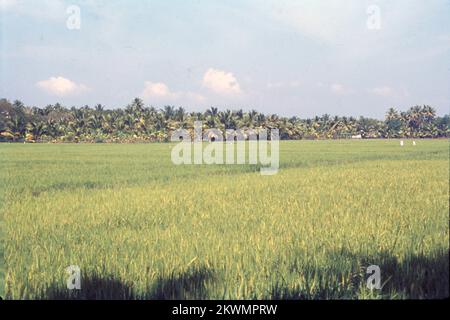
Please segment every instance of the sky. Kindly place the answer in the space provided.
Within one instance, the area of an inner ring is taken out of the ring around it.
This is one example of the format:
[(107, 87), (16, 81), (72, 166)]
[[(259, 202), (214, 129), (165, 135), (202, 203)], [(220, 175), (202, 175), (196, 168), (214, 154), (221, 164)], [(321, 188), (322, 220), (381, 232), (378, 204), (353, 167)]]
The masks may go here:
[(431, 104), (441, 116), (450, 112), (450, 0), (230, 0), (226, 1), (204, 0), (78, 0), (0, 0), (0, 98), (19, 99), (27, 105), (42, 106), (59, 102), (67, 106), (77, 106), (101, 104), (108, 108), (124, 107), (136, 97), (142, 98), (146, 104), (159, 108), (165, 105), (183, 106), (187, 111), (203, 111), (208, 108), (256, 110), (269, 114), (275, 113), (285, 116), (310, 117), (323, 114), (382, 118), (389, 107), (405, 110), (414, 105)]

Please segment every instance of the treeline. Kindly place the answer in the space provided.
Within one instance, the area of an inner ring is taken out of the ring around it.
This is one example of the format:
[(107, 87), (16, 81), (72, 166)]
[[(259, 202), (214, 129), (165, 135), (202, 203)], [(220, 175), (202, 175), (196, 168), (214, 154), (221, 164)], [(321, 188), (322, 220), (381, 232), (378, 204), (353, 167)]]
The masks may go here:
[(231, 129), (242, 128), (279, 128), (280, 139), (338, 139), (359, 136), (363, 138), (429, 138), (450, 137), (450, 115), (439, 117), (431, 106), (415, 106), (403, 112), (390, 108), (387, 112), (384, 120), (361, 117), (344, 117), (324, 115), (306, 119), (282, 117), (275, 114), (267, 115), (255, 111), (231, 110), (220, 111), (216, 108), (212, 107), (204, 112), (187, 112), (181, 107), (165, 106), (162, 110), (145, 106), (142, 100), (136, 98), (123, 109), (105, 109), (102, 105), (67, 108), (58, 103), (41, 108), (26, 106), (20, 101), (11, 102), (5, 99), (0, 99), (0, 141), (21, 142), (25, 141), (34, 142), (138, 142), (169, 141), (172, 131), (180, 128), (192, 129), (195, 121), (203, 121), (205, 128)]

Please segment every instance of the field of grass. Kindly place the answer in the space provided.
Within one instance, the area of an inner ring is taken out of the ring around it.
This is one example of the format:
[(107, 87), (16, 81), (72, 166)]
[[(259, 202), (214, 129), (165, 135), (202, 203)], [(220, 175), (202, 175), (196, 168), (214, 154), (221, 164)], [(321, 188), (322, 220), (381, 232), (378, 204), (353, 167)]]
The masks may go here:
[[(5, 269), (5, 296), (11, 299), (60, 298), (111, 299), (288, 299), (441, 298), (449, 296), (449, 144), (447, 140), (419, 140), (416, 147), (409, 142), (402, 148), (397, 140), (343, 141), (284, 141), (280, 143), (280, 171), (274, 176), (261, 176), (256, 165), (173, 165), (170, 159), (171, 144), (137, 144), (133, 145), (99, 144), (92, 145), (0, 144), (1, 198)], [(66, 289), (66, 267), (78, 264), (82, 273), (82, 290)], [(381, 272), (382, 290), (368, 290), (366, 268), (370, 265), (379, 265)]]

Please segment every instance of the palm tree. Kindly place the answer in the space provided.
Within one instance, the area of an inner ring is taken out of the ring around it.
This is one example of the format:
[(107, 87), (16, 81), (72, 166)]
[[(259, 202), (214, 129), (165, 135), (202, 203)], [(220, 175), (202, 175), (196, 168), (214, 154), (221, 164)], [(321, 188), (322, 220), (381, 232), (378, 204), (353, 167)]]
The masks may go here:
[(27, 131), (32, 135), (32, 139), (35, 140), (39, 140), (42, 135), (46, 133), (46, 124), (41, 121), (32, 121), (27, 124)]
[(185, 128), (192, 131), (194, 121), (203, 120), (205, 128), (219, 128), (220, 130), (242, 128), (251, 128), (257, 131), (264, 128), (279, 128), (281, 139), (324, 138), (335, 138), (358, 134), (371, 138), (388, 137), (449, 137), (450, 116), (437, 117), (435, 109), (428, 105), (412, 107), (405, 112), (399, 112), (394, 108), (388, 108), (384, 121), (362, 117), (358, 118), (333, 116), (326, 114), (303, 120), (297, 117), (281, 117), (275, 114), (265, 115), (254, 110), (245, 113), (242, 109), (220, 111), (214, 106), (203, 112), (188, 112), (182, 107), (165, 106), (162, 110), (157, 110), (153, 107), (146, 108), (142, 100), (136, 98), (123, 109), (107, 110), (99, 103), (93, 109), (88, 106), (67, 108), (58, 103), (41, 108), (25, 106), (21, 101), (17, 100), (11, 103), (5, 99), (0, 99), (0, 134), (3, 140), (12, 137), (17, 140), (32, 136), (37, 139), (48, 139), (77, 141), (81, 140), (92, 141), (98, 138), (119, 139), (132, 142), (134, 138), (156, 141), (167, 141), (171, 131), (180, 128)]
[(399, 136), (399, 133), (402, 125), (402, 121), (400, 116), (398, 112), (393, 108), (389, 108), (385, 116), (386, 132), (386, 136), (389, 138), (395, 138)]
[(210, 107), (210, 109), (209, 109), (205, 112), (205, 116), (211, 116), (215, 118), (218, 114), (218, 108), (214, 107)]
[(169, 120), (173, 118), (175, 114), (175, 108), (172, 106), (165, 106), (163, 110), (162, 111), (164, 115), (165, 120)]

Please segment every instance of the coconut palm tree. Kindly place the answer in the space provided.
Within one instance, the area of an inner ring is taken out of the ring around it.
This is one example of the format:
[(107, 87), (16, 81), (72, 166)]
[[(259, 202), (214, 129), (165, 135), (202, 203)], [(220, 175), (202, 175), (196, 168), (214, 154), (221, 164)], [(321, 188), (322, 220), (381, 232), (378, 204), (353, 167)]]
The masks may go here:
[(387, 110), (384, 121), (362, 117), (358, 118), (333, 116), (326, 114), (307, 119), (301, 119), (297, 117), (282, 117), (276, 114), (266, 115), (253, 110), (245, 112), (241, 109), (220, 111), (214, 106), (203, 112), (188, 112), (182, 107), (165, 106), (161, 111), (151, 107), (147, 108), (141, 99), (136, 98), (123, 109), (106, 110), (100, 103), (93, 108), (88, 106), (67, 108), (58, 103), (41, 108), (35, 107), (28, 107), (18, 100), (11, 103), (5, 99), (0, 99), (0, 135), (4, 141), (7, 136), (19, 140), (31, 135), (39, 139), (46, 139), (78, 141), (83, 139), (92, 140), (97, 138), (118, 139), (133, 141), (134, 137), (166, 142), (172, 131), (181, 127), (192, 131), (194, 121), (202, 120), (205, 128), (217, 128), (221, 130), (241, 128), (252, 128), (257, 131), (264, 128), (279, 128), (281, 139), (298, 139), (337, 138), (360, 134), (366, 137), (376, 138), (385, 137), (391, 138), (400, 137), (449, 137), (450, 116), (437, 117), (435, 109), (428, 105), (412, 107), (403, 113), (391, 107)]
[(26, 126), (27, 128), (27, 133), (31, 134), (32, 135), (32, 139), (38, 141), (42, 135), (46, 133), (47, 128), (44, 122), (40, 121), (30, 121), (32, 122), (28, 122)]

